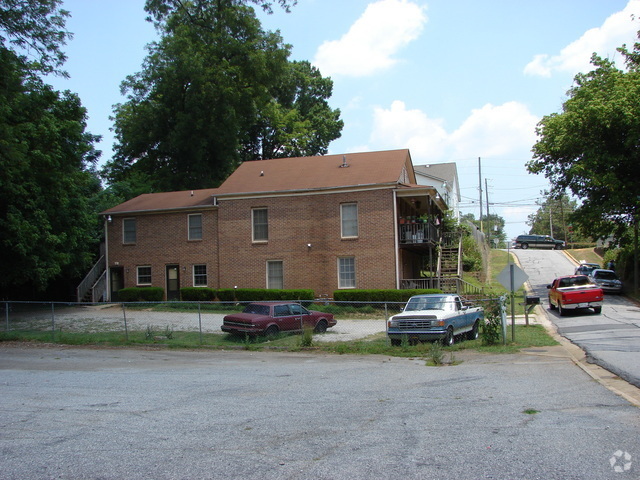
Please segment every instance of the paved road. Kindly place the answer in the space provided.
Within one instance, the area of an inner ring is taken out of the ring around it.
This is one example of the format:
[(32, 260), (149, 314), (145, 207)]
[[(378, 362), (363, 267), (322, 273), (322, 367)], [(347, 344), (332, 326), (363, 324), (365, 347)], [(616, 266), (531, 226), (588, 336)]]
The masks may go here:
[(0, 476), (1, 480), (28, 479), (158, 479), (288, 479), (587, 480), (634, 480), (640, 478), (640, 418), (637, 408), (595, 382), (562, 353), (562, 346), (515, 355), (483, 355), (471, 352), (459, 352), (460, 365), (434, 368), (417, 359), (252, 352), (191, 352), (118, 349), (39, 348), (0, 344)]
[(546, 286), (557, 276), (573, 274), (576, 264), (562, 251), (532, 250), (517, 250), (513, 251), (517, 256), (521, 265), (528, 275), (531, 288), (534, 294), (541, 297), (547, 317), (557, 326), (559, 333), (583, 349), (590, 360), (612, 372), (636, 386), (640, 388), (640, 306), (623, 296), (606, 294), (602, 314), (598, 315), (588, 312), (571, 312), (561, 318), (557, 312), (548, 310), (548, 296)]

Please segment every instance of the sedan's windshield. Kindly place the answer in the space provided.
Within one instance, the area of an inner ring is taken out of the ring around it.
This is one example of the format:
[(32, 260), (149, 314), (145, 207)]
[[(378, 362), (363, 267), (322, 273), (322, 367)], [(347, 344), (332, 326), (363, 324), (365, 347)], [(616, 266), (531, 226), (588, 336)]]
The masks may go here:
[(410, 299), (404, 311), (438, 310), (445, 310), (447, 302), (446, 302), (444, 297), (424, 298), (417, 297)]
[(616, 274), (613, 272), (596, 272), (595, 274), (595, 278), (602, 280), (616, 280), (617, 278)]

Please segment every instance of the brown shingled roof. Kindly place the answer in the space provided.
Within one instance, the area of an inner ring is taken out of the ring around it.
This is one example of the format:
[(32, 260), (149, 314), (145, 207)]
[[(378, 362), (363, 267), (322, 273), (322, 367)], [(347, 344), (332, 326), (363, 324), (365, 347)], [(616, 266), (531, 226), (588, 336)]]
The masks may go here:
[(210, 206), (214, 206), (214, 197), (219, 189), (202, 189), (200, 190), (168, 192), (143, 194), (105, 211), (101, 214), (114, 214), (128, 212), (149, 211), (175, 209), (195, 207)]
[[(333, 188), (376, 185), (396, 185), (400, 183), (416, 183), (412, 164), (408, 149), (386, 151), (278, 159), (244, 162), (236, 170), (219, 188), (185, 191), (144, 194), (134, 198), (101, 213), (105, 215), (111, 214), (170, 210), (214, 205), (214, 196), (225, 195), (314, 190)], [(406, 179), (402, 176), (406, 170)]]
[(276, 159), (244, 162), (236, 170), (219, 188), (218, 195), (309, 190), (357, 186), (395, 184), (400, 183), (404, 167), (407, 167), (409, 178), (414, 181), (409, 149), (374, 152)]

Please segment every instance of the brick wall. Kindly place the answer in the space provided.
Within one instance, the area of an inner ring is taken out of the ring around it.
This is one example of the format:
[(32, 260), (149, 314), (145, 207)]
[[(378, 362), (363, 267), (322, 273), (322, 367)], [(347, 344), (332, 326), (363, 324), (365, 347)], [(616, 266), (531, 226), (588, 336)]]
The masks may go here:
[[(283, 261), (284, 273), (284, 288), (310, 288), (318, 295), (331, 295), (338, 287), (338, 257), (349, 256), (355, 257), (356, 277), (356, 288), (395, 288), (396, 271), (394, 238), (395, 222), (393, 215), (393, 189), (330, 193), (234, 200), (220, 200), (219, 207), (189, 212), (144, 214), (116, 216), (108, 226), (109, 248), (109, 267), (118, 265), (124, 268), (125, 287), (136, 286), (136, 266), (152, 266), (152, 285), (166, 288), (165, 270), (167, 265), (179, 265), (180, 287), (192, 286), (193, 264), (207, 264), (208, 286), (214, 288), (267, 288), (267, 260)], [(357, 238), (341, 239), (340, 205), (344, 203), (357, 203), (359, 231)], [(252, 243), (251, 210), (260, 207), (268, 208), (269, 238), (267, 242)], [(188, 241), (187, 213), (202, 213), (203, 241)], [(137, 240), (135, 245), (122, 245), (122, 220), (134, 217), (137, 223)]]
[[(137, 287), (137, 266), (152, 266), (152, 284), (166, 289), (166, 265), (179, 265), (180, 287), (193, 286), (193, 265), (206, 263), (210, 286), (214, 286), (218, 269), (217, 244), (218, 231), (217, 212), (214, 208), (196, 211), (173, 213), (161, 213), (128, 215), (114, 217), (111, 223), (107, 224), (109, 267), (120, 266), (124, 268), (124, 287)], [(202, 213), (202, 240), (188, 241), (188, 217), (189, 213)], [(124, 218), (136, 218), (137, 240), (135, 244), (123, 244), (122, 224)]]

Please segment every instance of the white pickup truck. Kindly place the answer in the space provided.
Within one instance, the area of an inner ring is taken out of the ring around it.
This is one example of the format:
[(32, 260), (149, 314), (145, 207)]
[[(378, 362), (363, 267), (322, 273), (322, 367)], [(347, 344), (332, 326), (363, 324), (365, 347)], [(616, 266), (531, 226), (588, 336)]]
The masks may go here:
[(404, 337), (410, 343), (427, 340), (441, 340), (444, 345), (452, 345), (456, 337), (464, 334), (467, 339), (477, 339), (479, 334), (479, 327), (484, 318), (483, 308), (464, 306), (459, 295), (449, 294), (425, 294), (411, 297), (402, 312), (391, 317), (387, 324), (387, 333), (392, 345), (400, 345)]

